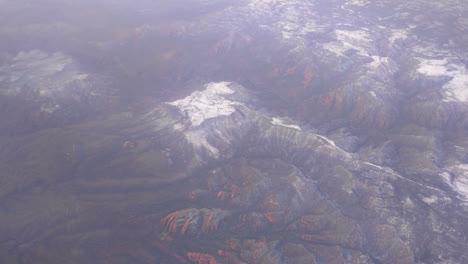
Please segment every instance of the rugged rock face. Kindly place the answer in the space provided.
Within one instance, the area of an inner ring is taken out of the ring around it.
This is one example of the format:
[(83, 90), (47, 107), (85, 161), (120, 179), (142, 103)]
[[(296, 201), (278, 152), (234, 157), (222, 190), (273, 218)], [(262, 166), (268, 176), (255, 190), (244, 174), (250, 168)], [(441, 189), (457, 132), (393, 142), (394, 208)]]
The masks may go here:
[[(433, 256), (447, 253), (450, 249), (427, 244), (423, 241), (447, 239), (446, 235), (435, 231), (422, 234), (417, 231), (424, 223), (434, 225), (434, 220), (426, 221), (432, 210), (424, 213), (421, 206), (442, 209), (444, 214), (449, 213), (451, 205), (464, 207), (463, 202), (456, 202), (460, 193), (450, 195), (450, 187), (427, 180), (410, 178), (411, 173), (400, 174), (388, 168), (382, 167), (360, 158), (341, 149), (331, 140), (277, 119), (272, 119), (258, 112), (253, 112), (241, 104), (236, 104), (243, 116), (234, 113), (226, 117), (217, 117), (218, 121), (207, 119), (204, 127), (190, 129), (205, 131), (206, 141), (215, 144), (202, 147), (213, 154), (215, 146), (221, 146), (221, 151), (228, 153), (221, 158), (231, 160), (230, 148), (234, 147), (240, 154), (233, 156), (233, 163), (225, 161), (223, 167), (217, 167), (207, 173), (207, 189), (197, 189), (189, 193), (188, 198), (193, 201), (192, 208), (174, 212), (162, 220), (167, 225), (164, 234), (177, 242), (186, 238), (186, 231), (195, 227), (210, 240), (210, 235), (235, 233), (239, 235), (246, 231), (246, 237), (256, 233), (261, 245), (254, 249), (252, 258), (243, 256), (242, 251), (230, 249), (227, 245), (220, 249), (223, 254), (216, 253), (212, 246), (202, 252), (213, 251), (213, 255), (224, 256), (226, 251), (230, 257), (249, 263), (298, 263), (304, 259), (310, 262), (340, 263), (345, 262), (358, 263), (356, 259), (362, 259), (362, 264), (375, 262), (390, 263), (394, 262), (407, 263), (434, 261)], [(421, 144), (428, 149), (428, 163), (436, 159), (437, 142), (429, 143), (434, 137), (422, 138), (419, 131), (417, 141), (411, 140), (406, 150), (400, 149), (401, 164), (423, 168), (407, 168), (412, 172), (416, 171), (423, 175), (438, 171), (437, 167), (432, 168), (417, 159), (425, 159), (425, 154), (411, 152), (411, 145), (416, 146), (421, 137)], [(297, 259), (284, 252), (284, 248), (299, 247), (299, 244), (306, 249)], [(195, 208), (206, 207), (212, 200), (219, 200), (211, 206), (232, 210), (213, 209), (201, 217)], [(455, 216), (450, 218), (461, 234), (465, 231), (464, 217)], [(333, 249), (334, 254), (328, 255), (321, 247), (314, 248), (313, 244), (321, 244)], [(246, 142), (239, 146), (233, 146), (228, 135), (238, 135), (234, 142)], [(275, 247), (260, 253), (264, 243), (274, 243)], [(186, 111), (189, 117), (198, 116), (194, 112)], [(462, 234), (455, 243), (460, 243), (464, 239)], [(329, 259), (332, 255), (343, 256), (336, 259)], [(441, 229), (447, 230), (454, 227), (440, 226)], [(168, 224), (167, 220), (182, 219)], [(270, 235), (274, 229), (279, 235)], [(237, 155), (248, 158), (235, 159)], [(186, 98), (178, 102), (190, 102)], [(409, 151), (408, 157), (402, 151)], [(230, 132), (226, 127), (238, 132)], [(234, 128), (232, 124), (241, 124)], [(198, 111), (204, 111), (202, 106)]]
[[(61, 244), (72, 246), (66, 249), (73, 262), (91, 258), (98, 262), (121, 260), (121, 254), (145, 261), (157, 260), (161, 263), (428, 263), (449, 260), (462, 263), (466, 258), (466, 210), (463, 167), (458, 165), (449, 168), (456, 178), (437, 182), (419, 177), (436, 172), (445, 173), (434, 162), (438, 147), (437, 136), (420, 131), (414, 140), (414, 127), (403, 130), (391, 140), (398, 146), (403, 141), (412, 143), (404, 149), (396, 149), (404, 174), (376, 164), (357, 153), (346, 152), (330, 139), (284, 119), (274, 117), (253, 107), (255, 101), (245, 88), (233, 83), (210, 83), (183, 99), (161, 104), (139, 116), (124, 114), (70, 128), (47, 130), (38, 135), (17, 139), (30, 144), (46, 144), (47, 153), (21, 151), (14, 142), (3, 144), (1, 151), (23, 156), (24, 163), (14, 169), (3, 167), (9, 183), (2, 186), (2, 200), (6, 201), (0, 230), (4, 237), (2, 255), (53, 262), (57, 256), (47, 248)], [(14, 208), (33, 205), (37, 208), (56, 202), (49, 210), (36, 210), (32, 219), (15, 213)], [(413, 148), (420, 149), (424, 147), (427, 154), (414, 154)], [(109, 244), (120, 237), (127, 240)], [(33, 192), (41, 193), (39, 200)], [(35, 175), (26, 175), (34, 169)], [(111, 135), (105, 131), (118, 131)], [(91, 252), (96, 247), (100, 250)]]
[[(467, 49), (467, 4), (463, 1), (342, 1), (253, 0), (231, 3), (224, 1), (188, 1), (187, 7), (165, 1), (142, 1), (137, 8), (131, 1), (87, 1), (58, 4), (54, 1), (42, 0), (34, 11), (45, 15), (63, 8), (68, 17), (53, 18), (43, 24), (6, 22), (17, 14), (33, 13), (31, 6), (19, 2), (0, 9), (0, 80), (0, 263), (193, 263), (197, 264), (338, 263), (468, 263), (468, 146)], [(120, 22), (110, 26), (105, 20)]]

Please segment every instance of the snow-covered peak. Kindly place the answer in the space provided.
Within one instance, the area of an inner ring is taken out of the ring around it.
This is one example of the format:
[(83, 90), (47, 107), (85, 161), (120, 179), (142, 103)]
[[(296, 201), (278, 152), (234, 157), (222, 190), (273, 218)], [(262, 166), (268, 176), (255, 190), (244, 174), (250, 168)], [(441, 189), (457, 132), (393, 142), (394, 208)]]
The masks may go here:
[(189, 117), (193, 127), (194, 126), (199, 126), (204, 120), (220, 116), (227, 116), (236, 111), (234, 105), (240, 105), (239, 102), (232, 101), (226, 98), (226, 95), (234, 94), (236, 92), (229, 87), (230, 82), (213, 82), (206, 85), (204, 90), (194, 92), (188, 96), (182, 99), (167, 103), (170, 105), (176, 106), (182, 112)]

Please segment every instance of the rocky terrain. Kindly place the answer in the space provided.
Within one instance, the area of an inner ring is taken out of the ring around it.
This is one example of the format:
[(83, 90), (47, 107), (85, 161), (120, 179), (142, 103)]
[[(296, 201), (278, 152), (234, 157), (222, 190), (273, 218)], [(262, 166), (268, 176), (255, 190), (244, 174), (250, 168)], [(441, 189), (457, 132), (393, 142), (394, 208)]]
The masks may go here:
[[(468, 263), (468, 72), (467, 67), (468, 5), (463, 1), (344, 1), (252, 0), (233, 3), (225, 1), (191, 1), (178, 3), (144, 1), (136, 6), (126, 1), (98, 1), (97, 5), (107, 12), (89, 7), (89, 0), (79, 4), (70, 1), (50, 6), (54, 1), (42, 0), (38, 3), (1, 1), (0, 46), (0, 263), (191, 263), (199, 264), (278, 263)], [(58, 10), (60, 14), (38, 23), (45, 15)], [(25, 20), (19, 14), (36, 14), (38, 19)]]

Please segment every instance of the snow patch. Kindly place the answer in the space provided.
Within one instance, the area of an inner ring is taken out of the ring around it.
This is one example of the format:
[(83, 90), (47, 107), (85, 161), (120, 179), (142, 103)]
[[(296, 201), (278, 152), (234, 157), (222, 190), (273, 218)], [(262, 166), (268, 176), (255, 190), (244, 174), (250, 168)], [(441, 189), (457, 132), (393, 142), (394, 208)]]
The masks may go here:
[(302, 130), (299, 126), (295, 125), (288, 124), (284, 123), (284, 121), (278, 118), (272, 118), (271, 124), (272, 123), (274, 125), (281, 126), (294, 129), (301, 131)]
[(366, 68), (369, 69), (370, 73), (373, 73), (375, 77), (376, 78), (380, 81), (386, 83), (390, 81), (398, 70), (398, 66), (391, 58), (387, 57), (375, 56), (371, 56), (372, 61), (366, 65)]
[(300, 40), (307, 34), (313, 32), (323, 32), (324, 27), (315, 23), (317, 22), (312, 19), (317, 16), (313, 3), (307, 1), (295, 0), (254, 0), (249, 3), (247, 13), (252, 14), (248, 17), (255, 17), (256, 21), (267, 21), (267, 24), (263, 24), (262, 27), (268, 28), (275, 32), (279, 32), (283, 39), (290, 40)]
[(445, 91), (445, 97), (444, 101), (455, 101), (468, 102), (468, 71), (464, 65), (456, 63), (449, 62), (447, 58), (441, 59), (427, 59), (419, 58), (420, 64), (417, 70), (420, 74), (428, 76), (433, 76), (437, 77), (442, 76), (452, 77), (453, 78), (449, 81), (442, 87)]
[(377, 69), (380, 65), (384, 64), (388, 64), (389, 57), (372, 56), (371, 57), (373, 61), (367, 64), (368, 67), (372, 69)]
[(346, 47), (341, 44), (342, 43), (334, 42), (329, 42), (324, 44), (323, 45), (323, 49), (324, 49), (333, 53), (339, 56), (344, 56), (346, 51), (350, 50), (349, 49), (349, 47)]
[(364, 164), (365, 164), (378, 169), (386, 172), (390, 174), (406, 181), (411, 182), (420, 186), (430, 189), (440, 192), (442, 191), (434, 187), (420, 183), (416, 181), (406, 178), (395, 172), (390, 168), (384, 167), (374, 164), (370, 162), (364, 162)]
[[(315, 134), (314, 135), (324, 140), (329, 144), (336, 148), (340, 149), (341, 150), (340, 148), (336, 146), (335, 142), (333, 140), (329, 139), (326, 137), (321, 135)], [(343, 149), (342, 151), (344, 151)]]
[(181, 131), (185, 130), (185, 126), (184, 125), (180, 123), (177, 123), (173, 125), (173, 129), (176, 131)]
[(448, 63), (447, 59), (420, 59), (420, 62), (418, 70), (419, 73), (430, 76), (439, 76), (446, 75), (448, 71), (445, 65)]
[(429, 197), (423, 197), (422, 199), (425, 203), (429, 204), (433, 204), (437, 202), (438, 200), (437, 196), (433, 195)]
[(189, 117), (192, 124), (192, 126), (198, 126), (206, 120), (220, 116), (228, 116), (235, 112), (236, 110), (235, 106), (241, 103), (232, 101), (226, 98), (226, 95), (230, 95), (236, 92), (229, 87), (230, 82), (214, 82), (206, 85), (204, 90), (200, 91), (196, 91), (184, 98), (176, 101), (167, 103), (167, 104), (175, 106), (183, 113)]
[(362, 29), (360, 30), (356, 30), (352, 31), (346, 30), (335, 30), (335, 33), (337, 40), (341, 41), (342, 45), (343, 45), (349, 49), (353, 49), (357, 50), (360, 55), (365, 56), (369, 56), (369, 50), (372, 45), (369, 43), (372, 41), (368, 32)]
[(394, 29), (392, 30), (392, 34), (389, 38), (389, 40), (390, 44), (394, 44), (397, 40), (403, 40), (408, 38), (408, 32), (407, 30), (399, 29)]
[(363, 28), (358, 30), (347, 30), (339, 29), (334, 31), (334, 33), (336, 40), (323, 44), (323, 48), (339, 56), (344, 56), (347, 51), (352, 50), (356, 50), (358, 55), (369, 57), (377, 52), (375, 49), (371, 36), (366, 28)]
[(465, 201), (468, 201), (468, 164), (457, 164), (459, 165), (452, 166), (446, 169), (453, 174), (451, 176), (450, 173), (446, 172), (441, 173), (440, 175), (451, 188), (460, 195), (460, 198)]
[(404, 206), (407, 208), (414, 208), (415, 206), (414, 202), (408, 197), (406, 197), (403, 201)]
[(349, 2), (347, 2), (351, 5), (360, 6), (364, 6), (368, 4), (368, 1), (360, 0), (352, 0)]
[(341, 7), (344, 8), (348, 5), (355, 6), (359, 6), (361, 7), (366, 5), (370, 3), (369, 2), (364, 0), (351, 0), (347, 2)]
[(188, 142), (197, 149), (206, 149), (212, 156), (217, 157), (219, 156), (219, 150), (211, 145), (207, 140), (207, 134), (202, 130), (190, 130), (186, 132), (185, 131), (184, 135)]

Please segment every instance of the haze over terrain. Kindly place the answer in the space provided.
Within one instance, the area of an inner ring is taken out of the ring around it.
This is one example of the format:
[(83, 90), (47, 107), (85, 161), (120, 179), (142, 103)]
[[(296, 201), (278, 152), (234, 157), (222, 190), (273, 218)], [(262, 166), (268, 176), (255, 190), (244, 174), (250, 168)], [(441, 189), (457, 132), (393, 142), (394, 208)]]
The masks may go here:
[(217, 0), (92, 0), (0, 0), (0, 264), (59, 263), (262, 264), (417, 263), (468, 264), (468, 4), (466, 0), (245, 0), (239, 1)]

